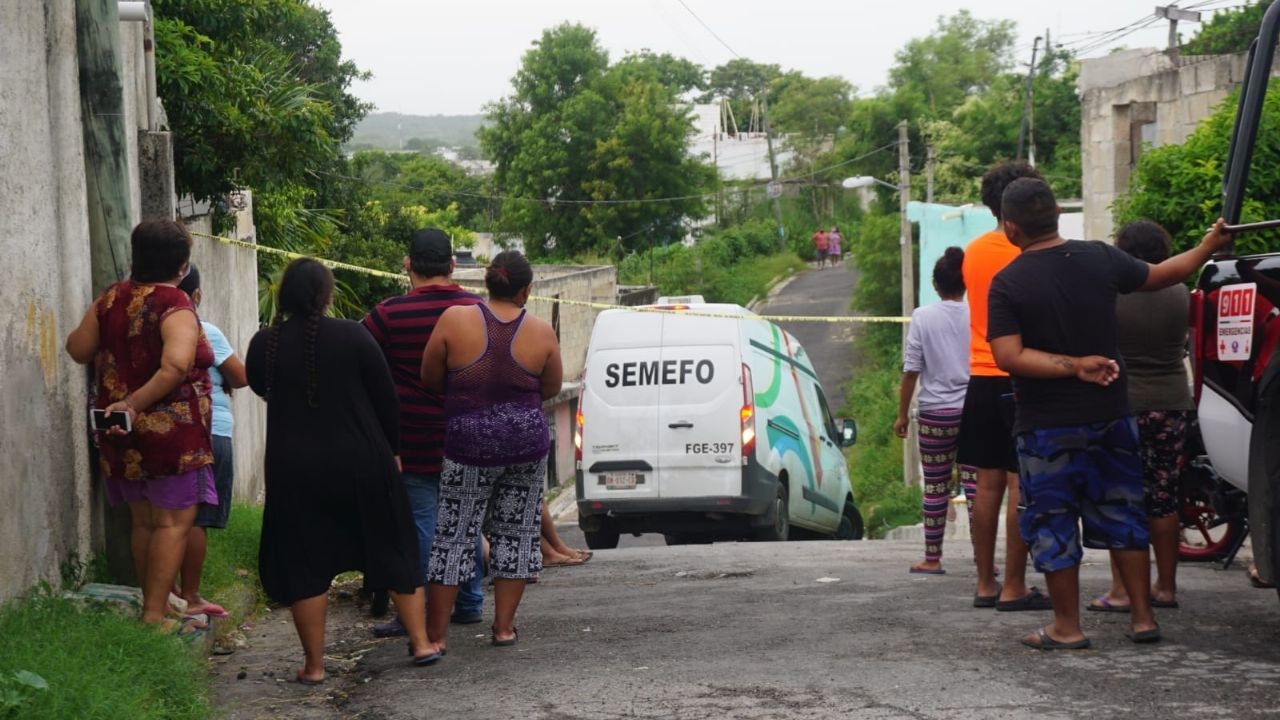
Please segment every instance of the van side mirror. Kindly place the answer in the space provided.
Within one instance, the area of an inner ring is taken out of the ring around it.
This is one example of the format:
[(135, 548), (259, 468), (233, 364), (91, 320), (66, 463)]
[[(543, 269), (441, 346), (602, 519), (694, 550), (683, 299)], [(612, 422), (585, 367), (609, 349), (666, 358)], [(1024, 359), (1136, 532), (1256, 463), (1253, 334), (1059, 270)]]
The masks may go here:
[(841, 441), (842, 447), (850, 447), (856, 443), (858, 433), (856, 420), (852, 419), (845, 419), (842, 421), (841, 436)]

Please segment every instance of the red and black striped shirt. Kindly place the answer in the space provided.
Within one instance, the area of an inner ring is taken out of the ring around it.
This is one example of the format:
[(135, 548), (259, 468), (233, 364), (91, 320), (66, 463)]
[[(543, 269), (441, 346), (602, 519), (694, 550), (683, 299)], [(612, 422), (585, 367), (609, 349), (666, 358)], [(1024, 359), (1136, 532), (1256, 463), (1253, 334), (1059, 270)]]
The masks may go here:
[(363, 324), (381, 347), (391, 369), (400, 403), (401, 458), (404, 471), (412, 473), (439, 473), (442, 466), (445, 427), (443, 413), (443, 397), (426, 390), (421, 383), (420, 374), (423, 352), (438, 319), (445, 310), (452, 306), (481, 304), (481, 296), (462, 290), (457, 284), (420, 286), (403, 295), (386, 300), (376, 306), (363, 320)]

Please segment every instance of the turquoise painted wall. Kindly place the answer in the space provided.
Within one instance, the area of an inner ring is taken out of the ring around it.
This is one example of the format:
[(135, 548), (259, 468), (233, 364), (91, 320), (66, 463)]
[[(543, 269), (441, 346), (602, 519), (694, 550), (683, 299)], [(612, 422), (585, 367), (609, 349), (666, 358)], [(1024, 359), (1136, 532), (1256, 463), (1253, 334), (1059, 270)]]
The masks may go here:
[(910, 202), (907, 215), (911, 221), (920, 225), (920, 250), (917, 268), (918, 304), (922, 306), (940, 301), (932, 286), (932, 273), (934, 265), (948, 246), (966, 247), (973, 240), (996, 227), (996, 221), (988, 209), (982, 206), (956, 206)]

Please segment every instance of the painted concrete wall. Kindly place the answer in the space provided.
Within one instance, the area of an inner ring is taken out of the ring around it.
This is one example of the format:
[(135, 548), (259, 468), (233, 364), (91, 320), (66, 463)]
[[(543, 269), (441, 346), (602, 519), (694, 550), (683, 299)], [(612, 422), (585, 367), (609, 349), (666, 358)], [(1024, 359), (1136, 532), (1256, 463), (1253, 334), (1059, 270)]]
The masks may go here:
[[(257, 255), (253, 250), (229, 245), (198, 235), (194, 239), (192, 259), (200, 270), (203, 297), (199, 312), (201, 319), (211, 322), (222, 330), (239, 357), (243, 360), (250, 340), (259, 327), (258, 313)], [(262, 502), (265, 490), (263, 461), (266, 438), (266, 404), (246, 387), (232, 394), (232, 410), (235, 422), (233, 442), (235, 472), (234, 495), (237, 499)], [(247, 207), (237, 213), (236, 227), (226, 235), (235, 239), (253, 241), (255, 233), (252, 216), (252, 199), (247, 195)], [(206, 235), (213, 235), (209, 216), (185, 219), (189, 230)]]
[(0, 427), (0, 602), (43, 580), (57, 580), (60, 563), (75, 553), (87, 558), (91, 548), (93, 507), (87, 431), (86, 370), (70, 361), (61, 348), (66, 334), (77, 324), (90, 303), (89, 247), (73, 3), (0, 2), (0, 24), (6, 41), (0, 44), (0, 253), (0, 364), (0, 406), (5, 412)]
[(1113, 233), (1112, 202), (1128, 190), (1132, 166), (1145, 142), (1155, 146), (1181, 143), (1243, 81), (1246, 54), (1183, 57), (1177, 65), (1158, 49), (1136, 49), (1082, 61), (1079, 85), (1082, 101), (1082, 134), (1084, 233), (1089, 239), (1110, 239)]

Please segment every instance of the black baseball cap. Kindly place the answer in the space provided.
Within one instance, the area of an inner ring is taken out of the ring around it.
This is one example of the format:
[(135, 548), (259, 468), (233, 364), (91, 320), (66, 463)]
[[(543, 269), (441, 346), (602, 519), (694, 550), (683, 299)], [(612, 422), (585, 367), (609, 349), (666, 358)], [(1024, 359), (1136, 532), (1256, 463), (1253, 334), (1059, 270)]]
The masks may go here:
[(411, 238), (409, 246), (409, 256), (411, 261), (423, 263), (447, 263), (453, 259), (452, 243), (448, 234), (439, 228), (427, 228), (416, 231)]

